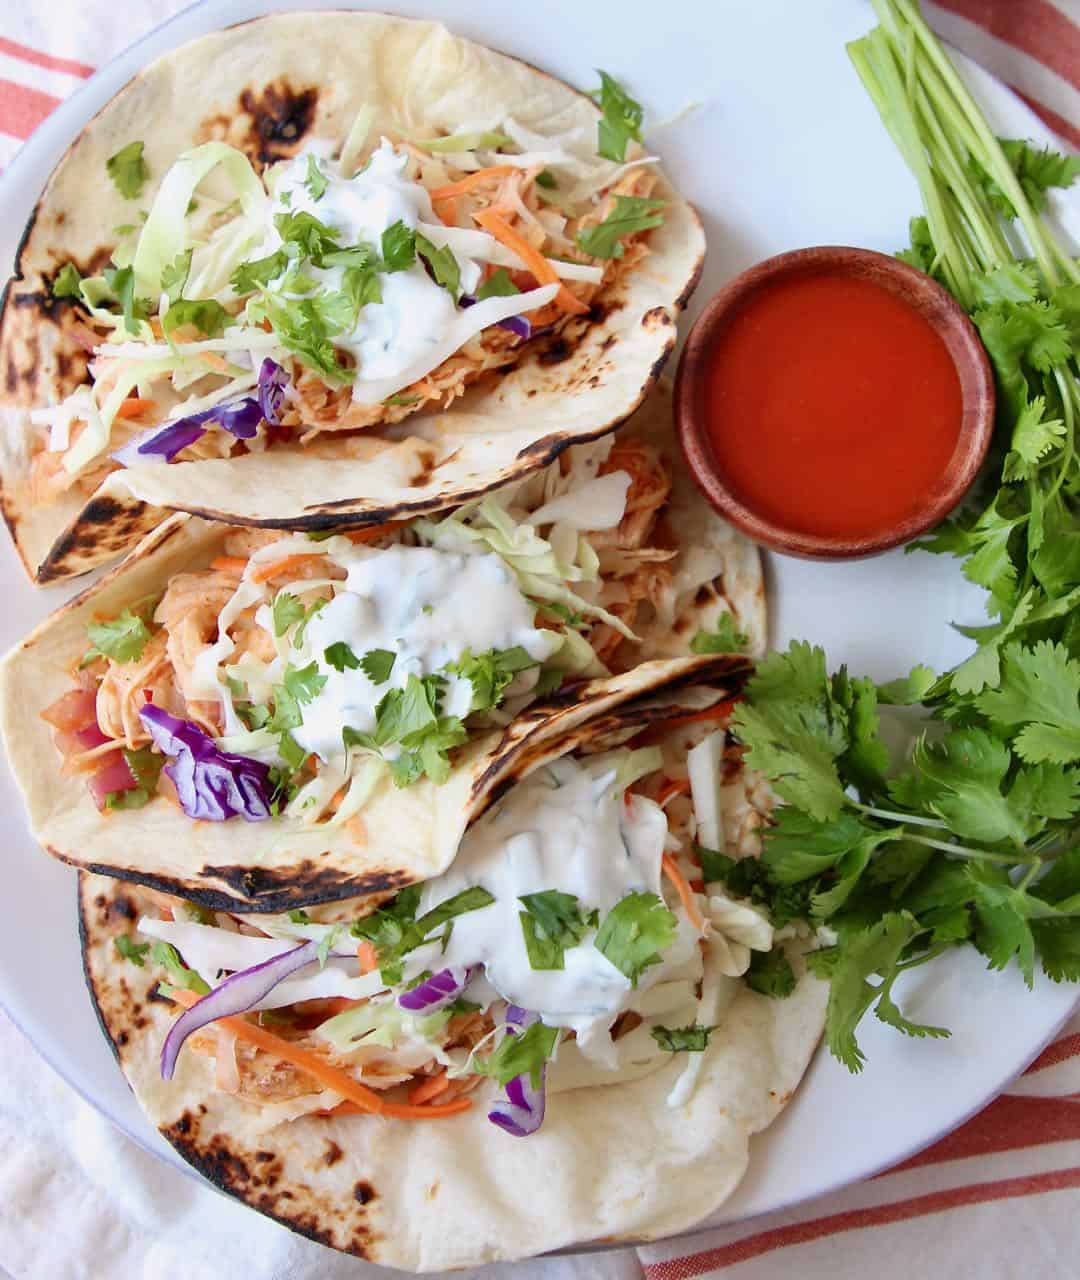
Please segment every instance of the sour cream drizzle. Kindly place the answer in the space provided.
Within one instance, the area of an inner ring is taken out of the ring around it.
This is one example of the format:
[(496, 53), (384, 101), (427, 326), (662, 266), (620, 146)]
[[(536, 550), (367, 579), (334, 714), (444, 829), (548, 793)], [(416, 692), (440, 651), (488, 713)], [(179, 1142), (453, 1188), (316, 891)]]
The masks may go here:
[[(302, 725), (292, 732), (300, 747), (326, 761), (343, 755), (342, 730), (345, 725), (364, 733), (375, 729), (377, 705), (390, 689), (404, 689), (410, 675), (423, 676), (440, 672), (468, 651), (474, 655), (521, 646), (537, 663), (549, 657), (560, 643), (558, 636), (533, 626), (534, 607), (526, 600), (506, 563), (494, 553), (445, 551), (426, 547), (394, 546), (378, 549), (346, 545), (349, 549), (333, 556), (348, 572), (332, 600), (307, 625), (302, 646), (290, 660), (295, 667), (315, 661), (326, 682), (314, 699), (301, 707)], [(388, 681), (375, 684), (361, 668), (338, 670), (325, 658), (328, 647), (343, 642), (359, 660), (372, 649), (386, 649), (395, 655)], [(473, 692), (470, 681), (449, 674), (443, 693), (442, 712), (464, 719), (471, 707)]]
[(630, 1007), (643, 989), (670, 978), (696, 956), (698, 933), (682, 919), (674, 943), (638, 979), (638, 988), (595, 947), (596, 931), (590, 931), (579, 945), (566, 949), (563, 970), (535, 970), (530, 965), (520, 921), (521, 895), (554, 890), (575, 895), (585, 911), (597, 908), (601, 918), (631, 892), (660, 893), (661, 864), (668, 828), (664, 811), (651, 800), (634, 794), (626, 802), (611, 765), (602, 761), (589, 765), (564, 758), (517, 785), (502, 805), (471, 828), (451, 869), (425, 886), (419, 911), (424, 912), (476, 884), (495, 896), (495, 903), (457, 917), (444, 953), (427, 945), (411, 955), (404, 975), (409, 979), (426, 969), (484, 964), (488, 982), (509, 1002), (537, 1012), (546, 1023), (576, 1030), (583, 1051), (609, 1037), (602, 1035), (622, 1010)]
[[(420, 258), (405, 270), (379, 274), (382, 301), (362, 306), (354, 328), (333, 338), (334, 345), (355, 357), (357, 369), (353, 398), (365, 403), (382, 398), (431, 370), (481, 328), (513, 313), (538, 308), (555, 295), (555, 286), (534, 290), (512, 299), (489, 299), (475, 315), (460, 310), (450, 292), (432, 279)], [(344, 177), (334, 161), (313, 159), (314, 153), (302, 152), (274, 173), (264, 252), (272, 252), (283, 243), (273, 223), (274, 214), (307, 212), (335, 231), (343, 248), (366, 242), (379, 252), (383, 233), (399, 222), (443, 247), (448, 242), (444, 227), (436, 217), (426, 188), (404, 176), (410, 158), (384, 138), (363, 170), (353, 177)], [(462, 292), (474, 295), (482, 277), (481, 263), (460, 248), (450, 247), (459, 268)], [(346, 266), (304, 269), (328, 291), (342, 290)], [(326, 186), (316, 200), (308, 189), (309, 159), (318, 164)]]

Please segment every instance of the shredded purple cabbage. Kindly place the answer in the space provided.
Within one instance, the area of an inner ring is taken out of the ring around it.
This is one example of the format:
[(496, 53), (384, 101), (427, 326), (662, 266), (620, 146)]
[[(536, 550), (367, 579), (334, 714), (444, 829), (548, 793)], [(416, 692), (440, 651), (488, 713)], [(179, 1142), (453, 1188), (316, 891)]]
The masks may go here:
[(433, 1013), (452, 1002), (471, 981), (477, 970), (476, 966), (468, 968), (447, 968), (433, 975), (398, 997), (398, 1006), (409, 1012)]
[(284, 369), (269, 357), (261, 365), (255, 395), (243, 397), (147, 430), (134, 438), (110, 456), (126, 466), (139, 462), (158, 460), (170, 462), (183, 450), (199, 440), (209, 428), (206, 424), (214, 423), (241, 440), (255, 437), (260, 422), (264, 420), (271, 426), (281, 425), (279, 415), (288, 379)]
[[(533, 1087), (530, 1073), (526, 1072), (509, 1080), (505, 1086), (505, 1097), (494, 1104), (487, 1118), (511, 1136), (521, 1137), (528, 1136), (537, 1131), (543, 1122), (545, 1111), (546, 1064), (542, 1067), (539, 1087)], [(504, 1017), (507, 1035), (516, 1035), (540, 1019), (538, 1014), (510, 1004)]]
[(248, 821), (262, 821), (271, 817), (271, 803), (275, 789), (270, 779), (270, 767), (254, 759), (220, 750), (209, 735), (192, 722), (182, 720), (148, 703), (138, 713), (156, 748), (171, 759), (163, 770), (174, 783), (182, 811), (193, 819), (220, 821), (239, 816)]
[[(299, 970), (319, 960), (320, 942), (312, 940), (287, 950), (271, 959), (232, 974), (175, 1020), (162, 1046), (160, 1066), (162, 1079), (172, 1080), (180, 1050), (189, 1036), (211, 1022), (250, 1011), (281, 982)], [(355, 952), (350, 949), (330, 949), (328, 955), (337, 958), (355, 957)]]
[[(496, 322), (496, 327), (500, 327), (508, 330), (524, 340), (529, 340), (532, 335), (532, 326), (530, 320), (525, 315), (515, 315)], [(475, 296), (463, 293), (458, 304), (464, 309), (475, 305), (478, 300)]]

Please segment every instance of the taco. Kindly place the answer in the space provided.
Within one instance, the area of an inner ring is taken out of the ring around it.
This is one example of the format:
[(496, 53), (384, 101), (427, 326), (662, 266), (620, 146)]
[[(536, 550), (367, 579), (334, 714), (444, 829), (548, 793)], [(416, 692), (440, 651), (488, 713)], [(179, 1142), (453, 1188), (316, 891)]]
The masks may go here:
[[(235, 528), (173, 515), (115, 570), (44, 623), (9, 654), (0, 668), (0, 716), (12, 767), (25, 796), (34, 835), (52, 854), (83, 867), (117, 874), (212, 905), (265, 911), (400, 887), (444, 870), (476, 809), (478, 789), (516, 742), (522, 710), (567, 685), (555, 707), (572, 708), (593, 696), (582, 681), (630, 670), (625, 689), (634, 690), (636, 664), (705, 649), (764, 648), (763, 598), (758, 554), (715, 516), (658, 443), (669, 401), (665, 390), (621, 437), (573, 447), (545, 471), (451, 512), (323, 538)], [(747, 666), (732, 662), (732, 692)]]
[(755, 853), (770, 802), (767, 788), (745, 772), (721, 728), (696, 718), (702, 689), (729, 676), (725, 658), (701, 658), (689, 689), (673, 688), (655, 671), (638, 699), (607, 707), (527, 761), (466, 836), (449, 870), (376, 906), (364, 899), (275, 916), (213, 912), (112, 879), (80, 876), (81, 919), (87, 984), (121, 1067), (151, 1121), (188, 1161), (229, 1194), (315, 1240), (381, 1263), (419, 1271), (480, 1265), (600, 1238), (607, 1242), (655, 1238), (693, 1225), (729, 1196), (747, 1167), (750, 1136), (775, 1119), (805, 1070), (823, 1025), (827, 985), (806, 973), (807, 929), (775, 917), (720, 882)]
[(700, 223), (640, 144), (641, 107), (604, 75), (599, 103), (524, 63), (453, 35), (440, 25), (372, 13), (311, 12), (264, 17), (187, 44), (144, 69), (87, 127), (55, 170), (23, 239), (0, 319), (0, 384), (4, 391), (3, 509), (26, 568), (41, 583), (80, 573), (128, 549), (171, 508), (240, 524), (301, 530), (372, 524), (445, 506), (542, 467), (571, 441), (595, 438), (628, 417), (655, 379), (674, 343), (675, 320), (698, 278), (705, 245)]

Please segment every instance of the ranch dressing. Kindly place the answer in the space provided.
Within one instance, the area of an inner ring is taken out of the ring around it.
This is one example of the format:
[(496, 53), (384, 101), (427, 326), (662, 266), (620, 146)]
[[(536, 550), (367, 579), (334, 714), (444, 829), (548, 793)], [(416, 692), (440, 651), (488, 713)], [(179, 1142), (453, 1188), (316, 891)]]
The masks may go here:
[[(342, 176), (335, 162), (322, 159), (319, 166), (327, 188), (316, 201), (304, 185), (308, 174), (308, 152), (300, 153), (276, 172), (267, 252), (278, 248), (282, 240), (272, 225), (273, 214), (307, 212), (336, 232), (342, 249), (365, 242), (380, 252), (382, 233), (399, 221), (413, 230), (438, 223), (425, 187), (404, 177), (409, 155), (383, 140), (361, 172), (350, 178)], [(397, 378), (441, 343), (459, 312), (452, 295), (430, 277), (419, 257), (407, 270), (378, 274), (383, 301), (362, 306), (354, 328), (331, 339), (336, 347), (350, 353), (357, 362), (356, 385)], [(464, 293), (475, 293), (482, 270), (477, 262), (455, 251)], [(329, 292), (343, 289), (345, 266), (304, 269)]]
[(575, 895), (584, 910), (598, 909), (600, 922), (615, 905), (632, 892), (660, 893), (661, 864), (668, 827), (664, 811), (650, 799), (633, 794), (625, 801), (622, 787), (614, 786), (615, 768), (603, 761), (590, 767), (564, 758), (520, 783), (500, 806), (470, 829), (450, 870), (425, 885), (418, 915), (472, 886), (480, 885), (496, 898), (489, 906), (457, 916), (444, 951), (426, 945), (409, 957), (404, 975), (409, 980), (427, 968), (485, 966), (486, 978), (506, 1001), (538, 1013), (545, 1023), (575, 1030), (583, 1051), (599, 1050), (607, 1029), (622, 1010), (631, 1006), (642, 990), (664, 980), (693, 958), (699, 934), (682, 920), (676, 938), (661, 960), (640, 974), (637, 987), (595, 947), (596, 931), (589, 931), (582, 942), (565, 950), (563, 970), (535, 970), (530, 965), (521, 924), (521, 895), (553, 890)]
[[(525, 598), (507, 564), (496, 554), (397, 545), (382, 549), (355, 547), (332, 558), (348, 571), (334, 598), (308, 622), (301, 651), (291, 660), (298, 667), (315, 661), (326, 682), (313, 700), (301, 706), (302, 724), (292, 732), (299, 746), (326, 761), (343, 755), (342, 730), (345, 725), (364, 733), (375, 729), (377, 705), (391, 689), (404, 689), (410, 675), (423, 676), (439, 672), (469, 651), (474, 655), (521, 646), (536, 662), (544, 661), (559, 646), (560, 637), (534, 627), (534, 606)], [(375, 648), (395, 654), (389, 679), (376, 685), (362, 668), (337, 670), (326, 659), (326, 650), (337, 642), (346, 644), (358, 660)], [(447, 674), (440, 712), (464, 719), (471, 707), (473, 691), (468, 679)]]

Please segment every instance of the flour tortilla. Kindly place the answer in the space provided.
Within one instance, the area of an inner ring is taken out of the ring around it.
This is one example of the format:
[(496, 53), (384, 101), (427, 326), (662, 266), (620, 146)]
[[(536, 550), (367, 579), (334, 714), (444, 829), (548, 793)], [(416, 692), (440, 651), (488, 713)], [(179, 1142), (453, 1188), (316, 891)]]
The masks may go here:
[(111, 228), (132, 221), (132, 209), (106, 177), (105, 160), (134, 138), (143, 139), (151, 180), (138, 205), (147, 208), (162, 174), (183, 150), (214, 137), (243, 149), (257, 169), (294, 153), (315, 137), (341, 142), (363, 104), (375, 108), (374, 133), (391, 128), (422, 137), (509, 115), (525, 127), (547, 135), (578, 128), (581, 157), (594, 161), (598, 109), (591, 99), (534, 67), (451, 34), (439, 24), (365, 12), (314, 11), (267, 16), (199, 39), (168, 54), (139, 73), (85, 128), (55, 170), (25, 233), (0, 315), (0, 466), (3, 512), (28, 571), (40, 583), (79, 574), (116, 556), (162, 519), (159, 508), (180, 509), (235, 523), (310, 530), (345, 522), (359, 525), (426, 511), (465, 499), (544, 465), (572, 441), (597, 437), (621, 423), (639, 404), (673, 348), (676, 318), (697, 281), (705, 249), (700, 219), (660, 174), (655, 194), (666, 201), (664, 225), (650, 234), (650, 258), (598, 297), (592, 315), (530, 345), (521, 362), (440, 412), (418, 413), (393, 430), (376, 428), (326, 445), (281, 447), (235, 459), (140, 466), (111, 475), (89, 502), (74, 492), (51, 506), (30, 501), (29, 409), (56, 403), (86, 379), (87, 356), (74, 333), (79, 312), (69, 303), (52, 300), (51, 281), (68, 260), (86, 274), (106, 266), (115, 238)]
[(92, 618), (116, 616), (125, 607), (159, 594), (175, 574), (205, 566), (220, 550), (229, 527), (177, 514), (147, 538), (128, 559), (36, 628), (0, 663), (0, 722), (12, 768), (26, 803), (33, 836), (54, 856), (85, 869), (113, 874), (218, 908), (271, 911), (390, 890), (437, 875), (450, 864), (464, 831), (512, 776), (553, 741), (666, 683), (700, 680), (735, 692), (747, 675), (750, 663), (738, 657), (645, 663), (623, 676), (592, 681), (559, 693), (518, 718), (506, 731), (473, 739), (457, 756), (449, 781), (438, 787), (427, 778), (400, 790), (385, 772), (365, 807), (363, 844), (345, 828), (296, 836), (297, 825), (277, 821), (194, 822), (169, 803), (157, 800), (139, 810), (99, 814), (82, 776), (63, 777), (50, 727), (40, 713), (71, 687), (70, 667), (86, 649), (85, 626)]
[(824, 1022), (828, 986), (806, 972), (801, 945), (786, 944), (799, 981), (791, 997), (776, 1001), (741, 987), (709, 1041), (698, 1085), (689, 1102), (672, 1108), (667, 1097), (687, 1062), (680, 1054), (651, 1074), (609, 1085), (559, 1090), (559, 1061), (552, 1067), (545, 1124), (528, 1139), (511, 1138), (485, 1119), (492, 1085), (483, 1086), (471, 1111), (448, 1119), (416, 1123), (367, 1117), (305, 1118), (270, 1127), (260, 1109), (214, 1090), (214, 1063), (202, 1054), (183, 1052), (173, 1082), (160, 1080), (159, 1051), (172, 1019), (171, 1006), (153, 995), (158, 976), (119, 959), (113, 940), (131, 929), (145, 908), (138, 888), (109, 878), (80, 875), (80, 918), (86, 979), (98, 1015), (126, 1077), (148, 1117), (182, 1156), (222, 1190), (313, 1240), (379, 1263), (424, 1272), (516, 1259), (593, 1240), (609, 1243), (654, 1240), (693, 1226), (728, 1198), (748, 1169), (752, 1136), (769, 1125), (792, 1096), (816, 1047)]

